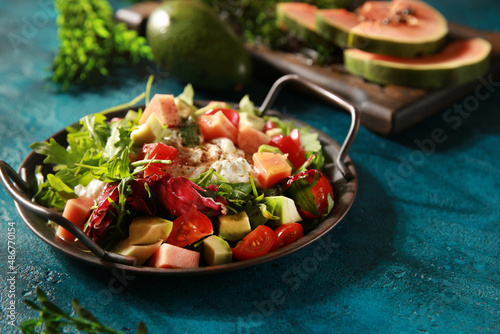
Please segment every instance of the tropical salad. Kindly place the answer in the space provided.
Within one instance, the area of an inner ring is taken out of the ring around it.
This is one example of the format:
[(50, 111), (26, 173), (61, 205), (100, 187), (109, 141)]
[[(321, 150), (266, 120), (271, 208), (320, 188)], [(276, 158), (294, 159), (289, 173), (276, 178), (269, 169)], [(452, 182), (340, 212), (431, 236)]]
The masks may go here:
[[(129, 104), (83, 117), (78, 124), (67, 128), (67, 144), (62, 145), (53, 140), (31, 144), (34, 151), (45, 156), (44, 165), (51, 165), (51, 173), (42, 173), (42, 165), (37, 169), (38, 189), (34, 199), (38, 204), (60, 211), (62, 215), (82, 229), (92, 240), (111, 252), (135, 257), (138, 265), (162, 268), (192, 268), (225, 264), (261, 256), (294, 242), (327, 217), (333, 207), (333, 191), (328, 179), (321, 171), (325, 159), (317, 133), (311, 132), (309, 127), (297, 127), (276, 117), (261, 114), (246, 95), (237, 106), (214, 100), (203, 107), (195, 106), (193, 88), (188, 84), (181, 95), (156, 94), (150, 99), (151, 79), (146, 91)], [(54, 226), (57, 236), (76, 246), (84, 247), (71, 233), (59, 226)], [(108, 118), (110, 110), (130, 109), (123, 118)], [(145, 101), (145, 108), (130, 108), (141, 100)]]

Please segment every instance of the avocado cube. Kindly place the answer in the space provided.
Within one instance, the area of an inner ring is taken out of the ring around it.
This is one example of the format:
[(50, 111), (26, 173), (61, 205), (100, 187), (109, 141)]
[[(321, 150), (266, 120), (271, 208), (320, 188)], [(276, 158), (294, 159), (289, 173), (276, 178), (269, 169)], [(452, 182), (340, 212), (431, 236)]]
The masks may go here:
[(131, 138), (134, 144), (138, 146), (141, 146), (146, 143), (151, 143), (155, 142), (163, 137), (165, 133), (165, 127), (161, 123), (159, 119), (155, 114), (151, 114), (145, 123), (140, 125), (135, 129), (131, 133)]
[(259, 131), (263, 130), (265, 126), (265, 121), (263, 118), (253, 115), (250, 114), (246, 112), (241, 112), (239, 113), (240, 117), (240, 125), (246, 125), (251, 127)]
[(134, 245), (144, 245), (154, 243), (159, 240), (166, 241), (171, 232), (173, 226), (173, 222), (159, 217), (140, 217), (134, 219), (131, 223), (129, 227), (129, 235), (130, 243)]
[(214, 235), (212, 235), (204, 239), (203, 243), (204, 247), (204, 258), (208, 265), (212, 266), (224, 264), (232, 262), (232, 252), (231, 248), (227, 242), (223, 239)]
[(238, 241), (244, 238), (247, 234), (251, 232), (251, 227), (249, 219), (245, 211), (239, 212), (241, 213), (230, 215), (224, 215), (218, 216), (218, 235), (222, 238), (226, 240), (234, 241)]
[(111, 251), (112, 252), (118, 254), (135, 257), (137, 265), (142, 265), (158, 250), (162, 243), (162, 241), (158, 240), (154, 243), (143, 245), (135, 245), (131, 243), (129, 238), (120, 241)]
[(280, 128), (272, 128), (274, 129), (267, 130), (266, 133), (268, 136), (272, 138), (273, 137), (278, 135), (282, 135), (283, 134), (283, 130)]
[(289, 223), (302, 221), (302, 219), (298, 211), (293, 199), (283, 196), (269, 196), (266, 200), (272, 200), (276, 201), (276, 206), (273, 215), (279, 217), (279, 220), (269, 220), (267, 225), (274, 227)]

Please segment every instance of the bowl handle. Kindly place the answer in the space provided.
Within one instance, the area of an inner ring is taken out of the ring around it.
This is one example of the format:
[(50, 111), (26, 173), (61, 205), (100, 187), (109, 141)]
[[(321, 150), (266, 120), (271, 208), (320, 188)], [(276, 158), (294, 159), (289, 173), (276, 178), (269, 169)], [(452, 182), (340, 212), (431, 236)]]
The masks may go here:
[(346, 165), (346, 161), (348, 153), (353, 143), (358, 131), (360, 122), (360, 114), (356, 107), (346, 100), (335, 94), (295, 74), (290, 74), (281, 77), (274, 83), (261, 106), (259, 110), (264, 113), (268, 110), (275, 99), (280, 89), (287, 83), (294, 81), (303, 85), (310, 89), (313, 92), (322, 97), (334, 102), (341, 107), (350, 113), (351, 117), (351, 123), (349, 131), (342, 145), (338, 156), (335, 162), (337, 167), (343, 176), (347, 181), (352, 180), (354, 176)]
[(30, 192), (30, 187), (12, 167), (4, 161), (0, 161), (0, 180), (11, 197), (20, 205), (41, 217), (54, 222), (66, 229), (72, 234), (95, 255), (103, 260), (116, 263), (128, 265), (134, 265), (136, 261), (134, 257), (122, 255), (106, 251), (103, 249), (78, 227), (70, 221), (61, 215), (44, 207), (34, 203), (25, 194)]

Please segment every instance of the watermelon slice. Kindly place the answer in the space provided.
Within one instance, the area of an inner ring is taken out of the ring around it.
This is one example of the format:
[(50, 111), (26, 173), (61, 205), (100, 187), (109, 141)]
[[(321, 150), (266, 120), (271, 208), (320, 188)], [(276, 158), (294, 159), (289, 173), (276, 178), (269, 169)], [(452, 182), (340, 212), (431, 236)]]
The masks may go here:
[(305, 42), (317, 43), (320, 38), (316, 31), (315, 18), (315, 14), (318, 9), (316, 6), (305, 3), (297, 2), (283, 2), (277, 4), (276, 7), (277, 25), (281, 30), (290, 32), (290, 34), (294, 35)]
[(347, 47), (349, 32), (354, 27), (359, 24), (358, 16), (354, 13), (342, 8), (343, 9), (329, 9), (317, 10), (315, 14), (315, 18), (316, 32), (326, 40), (330, 41), (336, 45), (343, 48)]
[[(278, 7), (280, 11), (279, 16), (289, 18), (287, 22), (293, 19), (293, 31), (300, 31), (298, 25), (302, 25), (303, 30), (313, 31), (326, 40), (342, 48), (349, 47), (357, 48), (370, 52), (409, 58), (436, 53), (443, 47), (448, 30), (447, 21), (437, 10), (422, 1), (414, 0), (395, 0), (391, 1), (367, 1), (353, 13), (344, 9), (316, 9), (312, 7), (300, 6), (293, 4), (282, 5)], [(314, 15), (314, 24), (310, 21)]]
[(487, 41), (480, 38), (470, 38), (472, 39), (458, 40), (453, 42), (448, 45), (438, 54), (410, 59), (370, 53), (357, 49), (349, 49), (344, 51), (344, 66), (351, 73), (380, 84), (392, 84), (425, 89), (437, 89), (470, 81), (484, 74), (489, 69), (489, 56), (493, 46)]
[(394, 0), (390, 2), (369, 1), (356, 10), (360, 23), (349, 30), (348, 46), (362, 49), (369, 52), (404, 57), (413, 57), (435, 53), (443, 47), (448, 30), (447, 21), (439, 12), (429, 5), (423, 2), (415, 0)]

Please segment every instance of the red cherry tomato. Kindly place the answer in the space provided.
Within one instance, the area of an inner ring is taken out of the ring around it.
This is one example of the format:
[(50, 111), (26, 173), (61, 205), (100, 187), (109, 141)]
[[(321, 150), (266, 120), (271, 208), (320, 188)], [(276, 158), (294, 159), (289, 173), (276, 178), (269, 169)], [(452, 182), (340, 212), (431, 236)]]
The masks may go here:
[(180, 216), (174, 221), (172, 230), (167, 240), (167, 243), (180, 247), (184, 247), (192, 244), (204, 237), (213, 234), (213, 227), (209, 218), (197, 210), (193, 204), (191, 210)]
[(263, 132), (265, 133), (269, 130), (276, 128), (277, 128), (276, 124), (271, 120), (268, 120), (265, 124), (264, 129), (263, 127)]
[(261, 256), (268, 253), (273, 246), (276, 238), (275, 234), (273, 230), (267, 226), (263, 225), (259, 225), (256, 229), (251, 232), (244, 238), (232, 249), (233, 257), (239, 260), (246, 260), (257, 257)]
[(300, 140), (300, 134), (298, 129), (296, 128), (291, 131), (289, 136), (295, 143), (298, 147), (302, 147)]
[(271, 250), (275, 250), (290, 244), (303, 237), (304, 233), (303, 226), (299, 223), (288, 223), (282, 225), (275, 229), (276, 240)]
[[(315, 199), (315, 203), (319, 213), (317, 216), (309, 212), (302, 210), (299, 207), (298, 210), (301, 216), (307, 219), (311, 219), (320, 218), (325, 212), (328, 206), (328, 196), (329, 194), (333, 200), (333, 190), (331, 186), (327, 177), (321, 172), (317, 171), (320, 174), (318, 179), (311, 191)], [(314, 178), (314, 174), (309, 174), (306, 179), (310, 184)]]
[(224, 114), (228, 120), (238, 128), (239, 124), (240, 116), (237, 110), (226, 108), (215, 108), (209, 110), (204, 114), (207, 115), (213, 115), (220, 111)]
[(296, 169), (303, 165), (306, 160), (305, 157), (305, 152), (301, 145), (297, 145), (297, 141), (288, 136), (282, 135), (277, 135), (272, 138), (269, 145), (279, 148), (284, 154), (288, 154), (288, 159)]
[[(152, 159), (152, 158), (160, 160), (169, 160), (173, 161), (177, 155), (178, 151), (177, 149), (171, 146), (166, 145), (162, 143), (153, 143), (149, 144), (144, 144), (138, 156), (138, 160), (148, 159)], [(144, 170), (144, 176), (146, 177), (153, 174), (164, 175), (169, 165), (160, 163), (152, 163)]]

